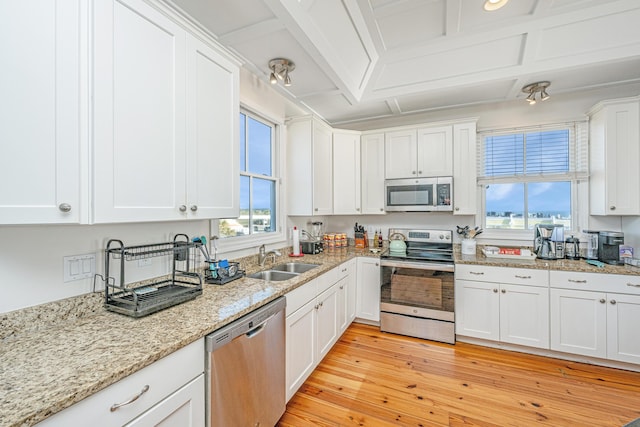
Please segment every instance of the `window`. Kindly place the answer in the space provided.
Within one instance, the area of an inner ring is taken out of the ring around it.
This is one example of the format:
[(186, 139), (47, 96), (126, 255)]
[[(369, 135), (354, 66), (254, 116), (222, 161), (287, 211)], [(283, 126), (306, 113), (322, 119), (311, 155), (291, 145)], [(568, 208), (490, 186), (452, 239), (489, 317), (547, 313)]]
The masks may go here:
[(480, 134), (478, 176), (478, 182), (482, 189), (484, 212), (483, 225), (485, 229), (504, 230), (532, 230), (538, 223), (563, 224), (567, 230), (575, 230), (578, 204), (578, 185), (587, 175), (586, 122), (562, 126), (520, 130), (508, 132), (488, 132)]
[(240, 214), (239, 218), (220, 219), (218, 227), (218, 233), (221, 238), (263, 234), (277, 232), (277, 177), (275, 171), (275, 125), (250, 113), (242, 111), (240, 115)]

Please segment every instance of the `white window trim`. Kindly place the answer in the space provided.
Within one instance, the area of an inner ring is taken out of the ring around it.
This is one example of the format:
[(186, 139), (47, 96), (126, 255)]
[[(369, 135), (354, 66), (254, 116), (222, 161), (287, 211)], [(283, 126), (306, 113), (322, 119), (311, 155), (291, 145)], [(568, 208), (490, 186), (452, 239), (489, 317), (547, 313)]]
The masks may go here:
[[(572, 230), (565, 230), (565, 236), (576, 235), (588, 228), (589, 203), (588, 172), (582, 177), (578, 178), (566, 176), (557, 180), (572, 181), (571, 189), (572, 195), (571, 205), (572, 213)], [(533, 245), (534, 230), (486, 229), (486, 194), (483, 187), (482, 178), (478, 177), (479, 218), (483, 231), (481, 236), (482, 240), (503, 241), (530, 241)], [(483, 138), (488, 135), (508, 134), (550, 130), (579, 125), (584, 127), (580, 130), (587, 133), (582, 136), (576, 134), (575, 139), (582, 137), (584, 146), (582, 155), (588, 156), (588, 120), (565, 123), (550, 124), (535, 126), (527, 126), (519, 128), (499, 129), (481, 129), (477, 134), (478, 162), (483, 162)], [(547, 181), (552, 181), (556, 178), (552, 174)], [(499, 182), (501, 178), (497, 178), (494, 182)], [(588, 159), (587, 161), (587, 172), (588, 170)], [(526, 180), (530, 182), (534, 180)]]
[[(274, 175), (276, 178), (276, 212), (277, 220), (275, 232), (254, 234), (223, 239), (218, 239), (216, 243), (219, 251), (224, 253), (238, 251), (257, 247), (263, 244), (267, 245), (278, 244), (286, 244), (286, 236), (285, 229), (286, 213), (283, 209), (284, 205), (284, 189), (282, 183), (282, 175), (284, 172), (284, 160), (282, 154), (284, 151), (283, 142), (283, 123), (258, 112), (253, 109), (241, 104), (240, 109), (240, 113), (250, 115), (268, 122), (274, 125), (273, 138), (274, 149), (273, 160)], [(219, 236), (219, 219), (210, 220), (210, 227), (212, 236)], [(239, 169), (236, 173), (240, 174)]]

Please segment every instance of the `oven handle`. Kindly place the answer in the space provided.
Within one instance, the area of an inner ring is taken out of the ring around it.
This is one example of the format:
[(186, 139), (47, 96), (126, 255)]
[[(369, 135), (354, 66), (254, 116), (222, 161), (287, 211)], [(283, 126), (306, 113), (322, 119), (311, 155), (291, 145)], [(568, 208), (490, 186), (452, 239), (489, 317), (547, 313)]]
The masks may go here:
[(437, 271), (454, 272), (454, 264), (444, 263), (415, 262), (409, 261), (399, 261), (395, 260), (381, 259), (380, 263), (382, 267), (400, 267), (417, 269), (424, 270)]

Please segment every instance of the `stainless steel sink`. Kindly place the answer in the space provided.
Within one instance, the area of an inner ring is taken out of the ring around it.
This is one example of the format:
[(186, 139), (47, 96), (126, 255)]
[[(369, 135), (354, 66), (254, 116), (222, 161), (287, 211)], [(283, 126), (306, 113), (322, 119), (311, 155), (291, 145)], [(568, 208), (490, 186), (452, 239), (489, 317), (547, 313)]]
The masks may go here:
[(287, 272), (291, 272), (300, 274), (310, 270), (319, 266), (318, 264), (299, 263), (293, 262), (287, 262), (289, 263), (280, 264), (276, 266), (272, 267), (271, 271), (272, 270)]
[(299, 273), (289, 272), (285, 271), (269, 270), (260, 271), (255, 273), (247, 276), (250, 278), (260, 279), (270, 281), (282, 281), (290, 279), (299, 275)]

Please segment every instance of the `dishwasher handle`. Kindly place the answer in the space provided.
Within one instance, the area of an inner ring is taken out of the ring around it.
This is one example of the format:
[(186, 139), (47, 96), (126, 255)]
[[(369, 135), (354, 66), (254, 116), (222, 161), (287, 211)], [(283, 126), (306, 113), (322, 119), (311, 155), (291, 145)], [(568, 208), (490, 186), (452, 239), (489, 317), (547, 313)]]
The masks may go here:
[(268, 323), (271, 319), (277, 315), (277, 313), (272, 315), (257, 326), (251, 330), (246, 333), (245, 336), (250, 339), (260, 334), (266, 327)]

